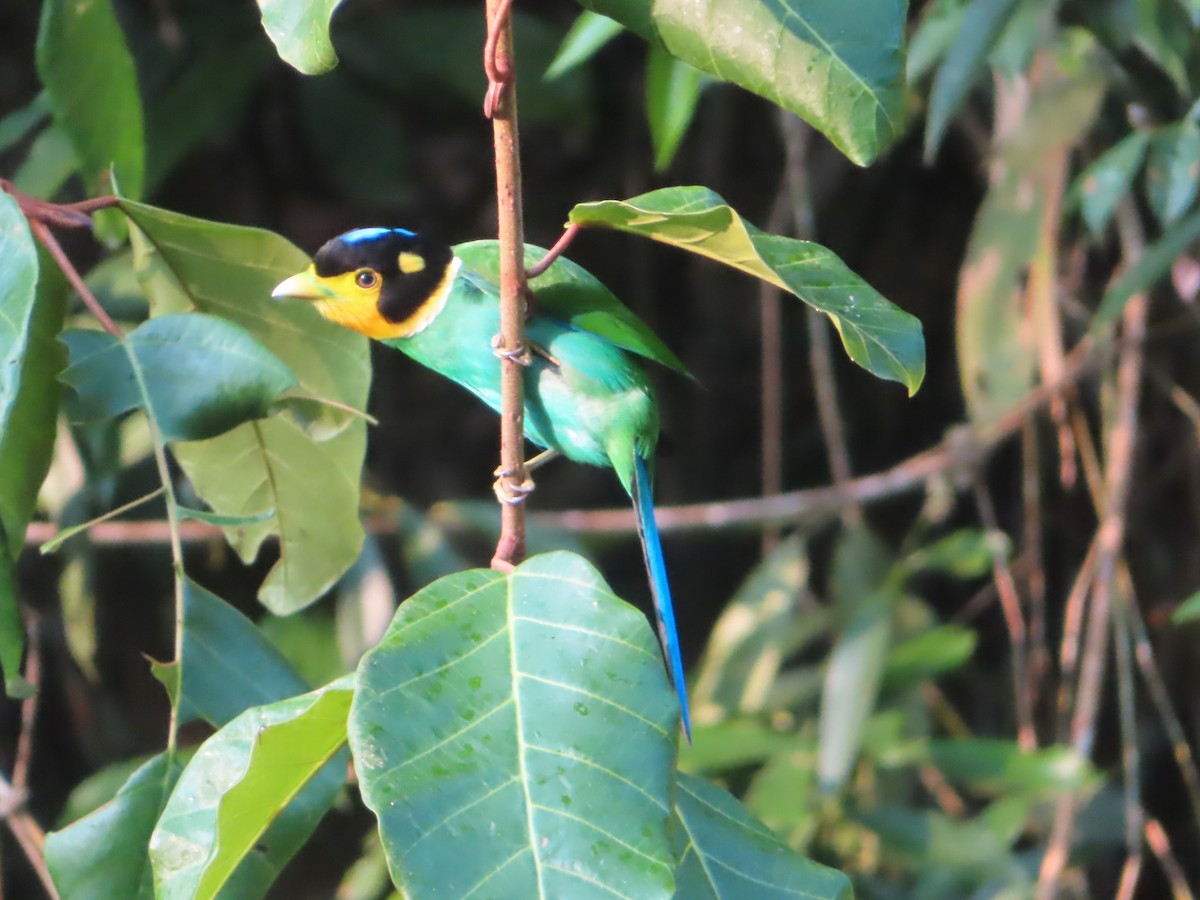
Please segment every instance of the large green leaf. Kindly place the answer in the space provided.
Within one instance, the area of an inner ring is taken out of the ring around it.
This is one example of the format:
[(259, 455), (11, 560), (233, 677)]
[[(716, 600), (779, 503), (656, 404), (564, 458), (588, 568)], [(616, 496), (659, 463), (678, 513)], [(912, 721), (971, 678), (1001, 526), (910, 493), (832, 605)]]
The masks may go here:
[(747, 222), (718, 195), (706, 188), (692, 186), (665, 188), (623, 201), (609, 200), (578, 204), (570, 211), (570, 221), (582, 225), (600, 225), (647, 237), (715, 260), (748, 273), (790, 292), (831, 319), (850, 358), (875, 376), (904, 383), (911, 395), (919, 388), (925, 372), (924, 343), (920, 322), (891, 303), (849, 269), (834, 253), (818, 244), (767, 234)]
[(549, 80), (560, 76), (580, 65), (593, 57), (596, 52), (624, 30), (624, 26), (608, 17), (589, 11), (585, 11), (578, 16), (563, 40), (554, 58), (546, 69), (545, 78)]
[(257, 0), (262, 13), (263, 27), (283, 60), (304, 74), (313, 75), (328, 71), (337, 65), (338, 59), (329, 38), (329, 23), (334, 12), (343, 0)]
[(675, 892), (669, 826), (678, 711), (645, 616), (614, 596), (591, 565), (573, 554), (555, 553), (533, 558), (510, 573), (476, 569), (440, 579), (402, 604), (385, 638), (361, 660), (348, 733), (365, 802), (377, 816), (394, 881), (410, 896), (579, 897), (587, 896), (670, 897)]
[(719, 78), (738, 84), (807, 119), (856, 164), (868, 165), (903, 129), (902, 86), (906, 8), (905, 0), (864, 0), (851, 4), (798, 0), (654, 0), (580, 0), (581, 5), (617, 20), (644, 37), (655, 37), (674, 56)]
[[(364, 537), (358, 514), (359, 488), (365, 444), (365, 424), (357, 417), (344, 416), (340, 427), (314, 437), (285, 415), (250, 423), (212, 440), (175, 446), (174, 454), (204, 500), (220, 515), (251, 516), (274, 511), (268, 520), (224, 529), (227, 537), (244, 561), (252, 561), (269, 535), (280, 537), (280, 561), (264, 581), (259, 597), (273, 611), (282, 615), (308, 604), (325, 592), (356, 559)], [(271, 300), (273, 285), (309, 264), (305, 254), (270, 232), (209, 222), (125, 201), (121, 204), (138, 230), (134, 234), (137, 265), (156, 315), (191, 308), (238, 322), (295, 373), (305, 393), (362, 409), (371, 377), (366, 338), (323, 320), (311, 305)]]
[(679, 774), (676, 797), (676, 852), (679, 862), (676, 897), (680, 900), (695, 900), (731, 898), (779, 899), (800, 897), (815, 900), (851, 900), (853, 891), (848, 878), (839, 872), (803, 858), (784, 843), (769, 829), (749, 815), (743, 806), (725, 791), (695, 776)]
[[(685, 374), (687, 370), (679, 359), (645, 324), (590, 273), (568, 259), (559, 257), (548, 270), (531, 282), (537, 310), (548, 316), (603, 337), (625, 349)], [(494, 240), (480, 240), (456, 245), (453, 252), (463, 261), (466, 272), (481, 276), (476, 282), (484, 291), (498, 295), (499, 267), (499, 243)], [(536, 264), (546, 253), (546, 249), (526, 244), (526, 265)]]
[(55, 121), (69, 134), (82, 164), (83, 176), (90, 192), (106, 189), (110, 167), (126, 193), (136, 198), (141, 195), (145, 168), (142, 112), (134, 64), (109, 0), (47, 0), (43, 4), (36, 54), (38, 71), (52, 103)]
[(37, 493), (49, 465), (61, 385), (56, 381), (66, 356), (56, 338), (62, 324), (66, 299), (60, 280), (47, 271), (39, 283), (39, 254), (24, 218), (11, 196), (0, 192), (0, 531), (7, 537), (7, 547), (15, 557), (24, 545), (25, 528), (35, 508)]
[(119, 897), (128, 900), (151, 900), (155, 897), (151, 867), (146, 849), (156, 822), (181, 771), (181, 766), (166, 754), (159, 754), (139, 768), (128, 780), (112, 800), (66, 828), (46, 835), (45, 858), (60, 896), (77, 900), (112, 900)]
[(153, 417), (165, 441), (196, 441), (217, 436), (243, 423), (265, 417), (278, 397), (297, 382), (289, 369), (242, 328), (227, 321), (203, 314), (174, 314), (145, 322), (123, 339), (102, 331), (69, 331), (62, 336), (71, 353), (70, 364), (60, 378), (75, 392), (70, 414), (76, 422), (97, 421), (142, 407)]
[(154, 871), (155, 895), (159, 900), (223, 897), (239, 900), (262, 897), (288, 859), (302, 846), (333, 802), (345, 778), (348, 755), (343, 749), (349, 696), (348, 679), (304, 695), (247, 710), (203, 743), (180, 776), (150, 839), (150, 856)]
[(155, 675), (166, 684), (177, 707), (177, 720), (181, 725), (199, 717), (217, 727), (222, 727), (250, 706), (267, 704), (302, 693), (310, 687), (253, 623), (230, 605), (188, 578), (184, 578), (183, 643), (179, 661), (168, 664), (154, 664)]

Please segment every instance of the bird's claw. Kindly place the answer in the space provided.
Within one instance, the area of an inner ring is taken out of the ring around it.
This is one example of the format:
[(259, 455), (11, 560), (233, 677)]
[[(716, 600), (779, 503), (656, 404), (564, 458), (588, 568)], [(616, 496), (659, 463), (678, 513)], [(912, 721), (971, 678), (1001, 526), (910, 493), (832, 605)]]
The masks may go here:
[(524, 503), (527, 498), (535, 489), (535, 482), (526, 472), (522, 480), (518, 481), (513, 480), (519, 471), (499, 467), (494, 473), (496, 477), (493, 486), (493, 490), (499, 502), (513, 506)]
[(532, 356), (528, 346), (520, 345), (512, 349), (503, 349), (503, 336), (498, 334), (492, 337), (490, 342), (494, 355), (501, 359), (508, 360), (522, 366), (528, 366), (532, 364)]

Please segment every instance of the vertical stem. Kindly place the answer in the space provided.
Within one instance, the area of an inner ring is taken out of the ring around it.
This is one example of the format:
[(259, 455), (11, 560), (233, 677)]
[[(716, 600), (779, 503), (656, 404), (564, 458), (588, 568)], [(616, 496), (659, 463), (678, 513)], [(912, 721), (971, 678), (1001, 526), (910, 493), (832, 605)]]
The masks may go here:
[[(496, 173), (500, 259), (501, 322), (500, 343), (501, 360), (501, 387), (502, 403), (500, 453), (502, 469), (519, 482), (525, 479), (523, 460), (523, 368), (518, 357), (524, 347), (525, 291), (524, 252), (516, 85), (511, 24), (507, 0), (485, 0), (490, 32), (496, 28), (495, 16), (504, 16), (494, 49), (496, 68), (507, 73), (507, 82), (492, 116)], [(492, 561), (493, 568), (510, 568), (522, 560), (525, 550), (525, 525), (524, 506), (520, 503), (503, 503), (501, 533)]]

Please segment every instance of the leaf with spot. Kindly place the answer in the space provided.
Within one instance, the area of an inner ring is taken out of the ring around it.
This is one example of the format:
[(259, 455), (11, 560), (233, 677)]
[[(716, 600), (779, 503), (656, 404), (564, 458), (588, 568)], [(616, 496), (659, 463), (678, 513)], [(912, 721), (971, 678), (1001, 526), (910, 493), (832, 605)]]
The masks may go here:
[(386, 636), (360, 661), (348, 735), (365, 802), (376, 814), (393, 879), (410, 896), (578, 897), (604, 895), (648, 900), (675, 895), (674, 864), (669, 825), (679, 712), (647, 619), (615, 596), (589, 564), (574, 554), (554, 553), (532, 558), (510, 573), (474, 569), (443, 578), (403, 602)]
[(329, 24), (334, 12), (343, 0), (258, 0), (264, 29), (276, 48), (280, 58), (303, 74), (314, 75), (328, 71), (337, 65), (338, 59), (329, 37)]
[(816, 243), (768, 234), (748, 223), (717, 194), (701, 186), (664, 188), (623, 201), (607, 200), (578, 204), (569, 213), (570, 222), (584, 226), (602, 226), (646, 237), (708, 258), (753, 275), (791, 293), (831, 319), (851, 360), (878, 377), (902, 383), (911, 395), (920, 387), (925, 371), (924, 339), (919, 321), (890, 302), (846, 266), (833, 252)]

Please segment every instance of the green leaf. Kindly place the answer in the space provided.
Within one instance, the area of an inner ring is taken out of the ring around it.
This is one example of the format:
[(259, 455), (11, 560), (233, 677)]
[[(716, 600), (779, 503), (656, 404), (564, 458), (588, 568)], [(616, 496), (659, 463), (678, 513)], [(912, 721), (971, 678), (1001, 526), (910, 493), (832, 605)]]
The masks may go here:
[(853, 900), (853, 891), (848, 878), (839, 872), (803, 858), (747, 813), (744, 807), (725, 791), (694, 776), (680, 774), (677, 785), (676, 812), (677, 898), (689, 900), (753, 897), (757, 900), (804, 898), (835, 900)]
[(1177, 221), (1166, 229), (1160, 238), (1149, 246), (1133, 266), (1124, 272), (1107, 291), (1094, 316), (1092, 327), (1093, 332), (1102, 332), (1119, 317), (1130, 297), (1149, 289), (1161, 278), (1169, 272), (1174, 262), (1200, 234), (1200, 210)]
[(993, 796), (1002, 796), (1018, 792), (1026, 792), (1039, 796), (1052, 796), (1060, 793), (1077, 791), (1100, 784), (1100, 776), (1087, 759), (1068, 746), (1053, 746), (1026, 753), (1013, 741), (982, 739), (958, 739), (928, 742), (931, 761), (951, 781), (966, 784), (976, 791)]
[(797, 744), (797, 735), (779, 730), (756, 718), (727, 719), (710, 725), (696, 725), (692, 744), (681, 747), (679, 761), (679, 771), (695, 773), (718, 773), (763, 762), (775, 754), (785, 752)]
[(909, 44), (906, 62), (906, 81), (911, 85), (923, 78), (946, 53), (961, 29), (967, 8), (963, 0), (933, 0), (923, 7), (919, 23), (914, 30)]
[(958, 579), (969, 580), (983, 577), (991, 571), (994, 553), (999, 550), (1001, 557), (1008, 558), (1010, 549), (1007, 537), (1001, 532), (992, 532), (975, 528), (963, 528), (944, 536), (912, 553), (900, 564), (907, 576), (921, 571), (941, 573)]
[[(4, 678), (4, 690), (9, 698), (19, 700), (31, 696), (35, 689), (19, 674), (24, 651), (25, 637), (24, 623), (20, 611), (15, 582), (15, 561), (8, 548), (7, 541), (0, 541), (0, 671)], [(0, 531), (0, 539), (5, 536)]]
[(698, 69), (676, 59), (657, 46), (651, 46), (646, 68), (646, 99), (647, 117), (655, 153), (655, 171), (661, 173), (669, 167), (686, 131), (693, 119), (706, 78)]
[(177, 505), (176, 509), (179, 520), (193, 520), (220, 527), (227, 527), (232, 528), (245, 525), (256, 525), (270, 520), (275, 515), (274, 510), (267, 510), (249, 515), (225, 515), (203, 510), (193, 509), (185, 506)]
[(738, 589), (712, 629), (690, 693), (695, 720), (700, 723), (732, 714), (756, 712), (764, 708), (767, 695), (790, 648), (786, 642), (791, 624), (796, 616), (798, 598), (808, 583), (809, 570), (806, 544), (798, 534), (781, 543)]
[(8, 113), (0, 119), (0, 153), (5, 152), (41, 125), (51, 113), (50, 100), (43, 90), (25, 107)]
[(334, 12), (343, 0), (258, 0), (264, 29), (283, 60), (303, 74), (314, 75), (328, 71), (337, 65), (338, 59), (329, 37), (329, 24)]
[(342, 749), (350, 693), (347, 679), (310, 693), (247, 710), (203, 743), (181, 775), (150, 838), (149, 851), (153, 868), (156, 900), (213, 898), (223, 889), (225, 897), (261, 898), (287, 861), (303, 845), (334, 800), (345, 779), (348, 754)]
[(127, 194), (135, 198), (141, 195), (144, 179), (144, 143), (142, 113), (134, 64), (109, 0), (47, 0), (43, 5), (36, 50), (38, 72), (53, 106), (55, 121), (70, 137), (81, 162), (86, 188), (94, 194), (107, 189), (111, 171)]
[(68, 827), (46, 835), (45, 860), (60, 895), (75, 900), (111, 900), (118, 897), (130, 900), (154, 900), (152, 874), (146, 848), (159, 815), (181, 771), (181, 766), (166, 754), (159, 754), (139, 768), (111, 801)]
[(905, 687), (929, 680), (945, 672), (959, 668), (971, 658), (978, 641), (978, 635), (970, 628), (954, 625), (946, 625), (933, 628), (895, 644), (889, 651), (882, 678), (886, 687), (893, 689)]
[[(57, 340), (66, 309), (66, 293), (52, 264), (39, 281), (39, 255), (25, 220), (12, 196), (0, 193), (0, 330), (0, 530), (14, 559), (24, 546), (25, 530), (36, 506), (37, 493), (49, 467), (61, 387), (57, 379), (67, 356)], [(9, 661), (0, 656), (0, 665)]]
[(949, 122), (960, 107), (986, 66), (988, 55), (1019, 4), (1019, 0), (971, 0), (963, 18), (962, 24), (935, 76), (930, 95), (928, 117), (925, 134), (924, 157), (928, 165), (935, 159)]
[(1134, 131), (1105, 152), (1089, 165), (1080, 175), (1072, 194), (1079, 197), (1083, 218), (1091, 232), (1098, 237), (1103, 234), (1119, 202), (1127, 196), (1134, 179), (1144, 159), (1151, 137), (1144, 131)]
[(573, 554), (556, 553), (532, 558), (510, 573), (476, 569), (440, 579), (402, 604), (386, 636), (360, 661), (348, 732), (364, 799), (377, 816), (394, 881), (412, 896), (445, 896), (558, 897), (609, 894), (645, 898), (673, 896), (675, 864), (668, 829), (679, 713), (646, 617), (614, 596), (591, 565)]
[(166, 441), (201, 440), (214, 437), (248, 421), (266, 417), (278, 395), (297, 382), (290, 370), (243, 329), (233, 323), (203, 314), (168, 315), (143, 323), (123, 340), (104, 332), (67, 331), (62, 338), (70, 350), (71, 362), (60, 378), (75, 392), (71, 418), (78, 422), (97, 421), (138, 408), (146, 409)]
[[(682, 362), (645, 324), (590, 273), (564, 257), (559, 257), (548, 270), (531, 282), (538, 309), (551, 317), (603, 337), (629, 351), (657, 362), (683, 374), (688, 374)], [(474, 282), (487, 293), (497, 294), (499, 277), (499, 243), (493, 240), (480, 240), (457, 245), (453, 252), (464, 262), (464, 272), (469, 276), (478, 275)], [(543, 258), (547, 250), (526, 244), (526, 264), (531, 266)]]
[(590, 59), (604, 46), (624, 30), (624, 26), (610, 18), (590, 11), (584, 11), (575, 20), (561, 44), (554, 58), (546, 70), (544, 77), (548, 80), (556, 79)]
[(1189, 119), (1160, 131), (1151, 138), (1146, 168), (1146, 191), (1152, 209), (1162, 225), (1168, 226), (1186, 212), (1195, 200), (1200, 182), (1200, 126)]
[[(274, 509), (275, 516), (258, 524), (225, 528), (226, 537), (245, 563), (252, 561), (268, 535), (280, 536), (280, 559), (263, 584), (258, 597), (273, 611), (282, 615), (309, 604), (327, 591), (357, 558), (364, 537), (358, 511), (362, 461), (365, 448), (365, 422), (346, 413), (341, 427), (312, 436), (285, 415), (249, 423), (210, 441), (176, 445), (172, 451), (204, 501), (219, 515), (256, 516)], [(192, 308), (239, 323), (294, 372), (307, 395), (328, 398), (358, 410), (365, 406), (370, 374), (367, 340), (360, 335), (323, 320), (310, 304), (281, 302), (269, 298), (275, 283), (308, 266), (308, 258), (291, 244), (270, 232), (209, 222), (126, 201), (121, 203), (134, 225), (135, 258), (155, 315)], [(229, 459), (239, 459), (239, 466), (230, 468)]]
[(942, 868), (958, 873), (971, 873), (983, 877), (1004, 874), (1016, 874), (1019, 864), (1009, 851), (1010, 842), (997, 834), (986, 821), (958, 819), (939, 813), (887, 806), (858, 814), (855, 818), (878, 836), (885, 850), (902, 858), (918, 870)]
[(1175, 610), (1172, 615), (1172, 621), (1176, 624), (1181, 624), (1190, 622), (1200, 619), (1200, 592), (1197, 592), (1180, 604)]
[(748, 223), (718, 195), (704, 187), (667, 187), (624, 201), (607, 200), (576, 205), (570, 212), (570, 221), (582, 225), (600, 225), (647, 237), (709, 258), (751, 274), (792, 293), (817, 310), (830, 317), (850, 358), (875, 376), (904, 383), (911, 395), (919, 388), (925, 372), (924, 342), (919, 321), (891, 303), (855, 274), (830, 250), (814, 243), (767, 234)]
[(250, 707), (272, 703), (308, 690), (309, 686), (275, 647), (252, 622), (222, 599), (185, 577), (184, 598), (183, 644), (179, 660), (168, 664), (153, 663), (154, 675), (166, 685), (177, 708), (177, 718), (181, 725), (200, 717), (219, 729)]
[(649, 40), (653, 36), (675, 57), (717, 77), (739, 85), (801, 116), (824, 134), (857, 165), (869, 165), (903, 130), (902, 74), (906, 4), (900, 0), (860, 0), (851, 6), (807, 0), (712, 0), (703, 4), (687, 0), (581, 0), (582, 6), (609, 16)]

